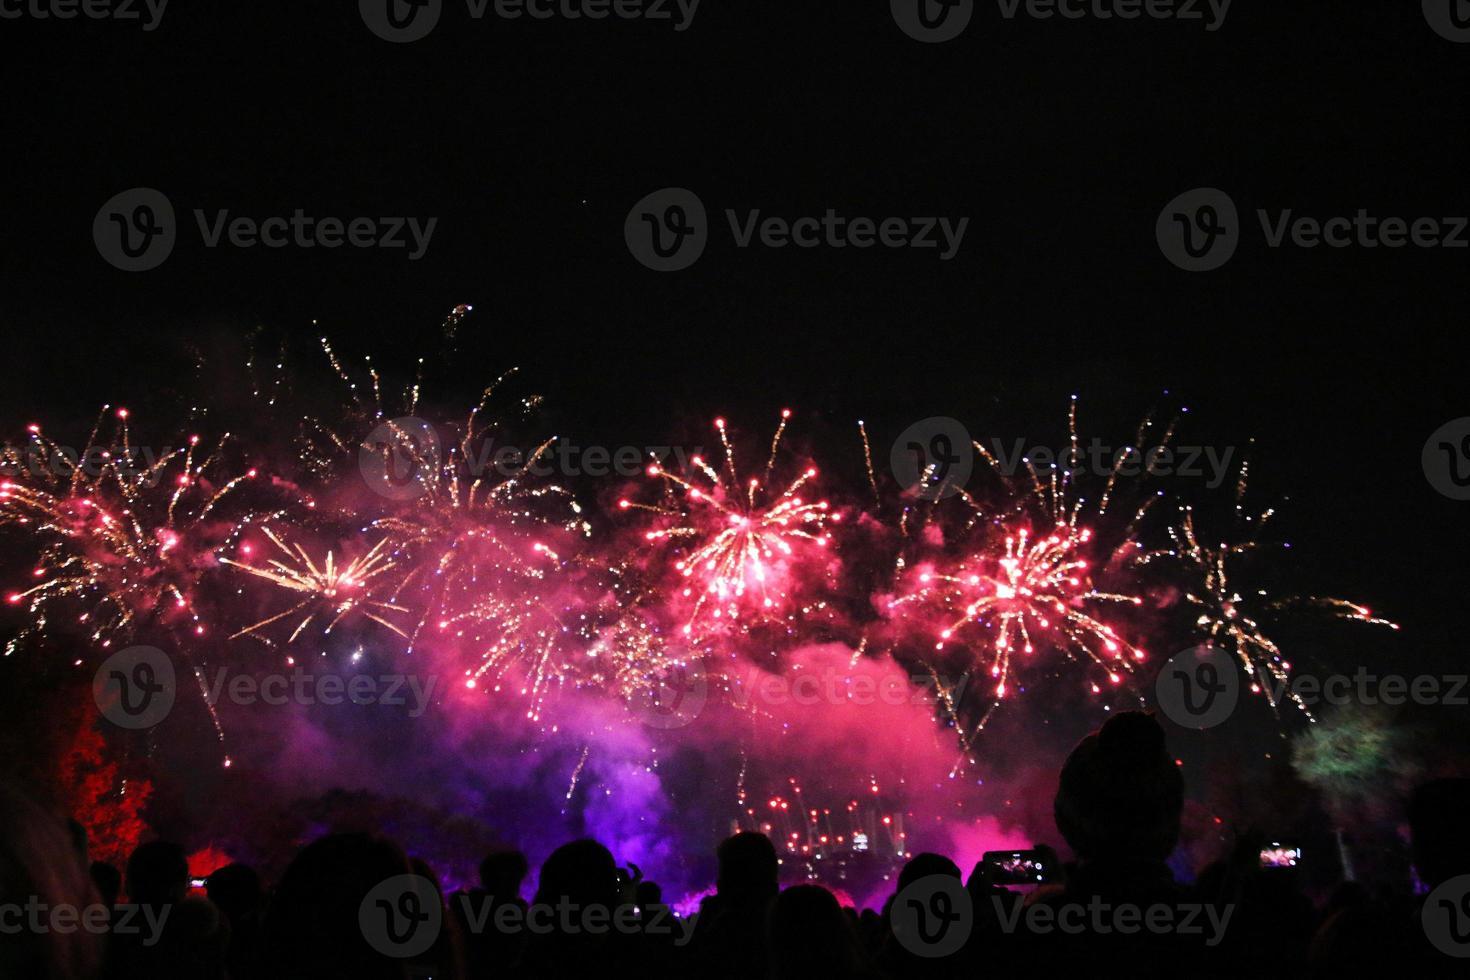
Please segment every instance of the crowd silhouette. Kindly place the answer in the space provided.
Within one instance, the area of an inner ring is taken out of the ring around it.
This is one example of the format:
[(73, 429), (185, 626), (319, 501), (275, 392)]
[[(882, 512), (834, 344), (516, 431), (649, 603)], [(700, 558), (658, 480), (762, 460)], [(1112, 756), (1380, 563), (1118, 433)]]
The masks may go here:
[[(1345, 882), (1322, 906), (1314, 904), (1291, 869), (1261, 868), (1258, 841), (1242, 839), (1235, 855), (1204, 870), (1191, 885), (1178, 882), (1166, 862), (1180, 840), (1183, 782), (1155, 719), (1133, 711), (1116, 716), (1075, 748), (1060, 771), (1054, 809), (1057, 828), (1073, 855), (1053, 880), (1024, 889), (1006, 886), (983, 862), (967, 874), (943, 854), (918, 853), (905, 864), (882, 911), (845, 909), (831, 891), (814, 883), (780, 886), (781, 866), (773, 843), (761, 833), (736, 833), (717, 847), (717, 882), (694, 915), (676, 916), (658, 886), (595, 840), (576, 840), (557, 848), (537, 870), (532, 901), (520, 897), (533, 869), (519, 852), (492, 853), (480, 864), (478, 887), (445, 895), (433, 869), (384, 836), (332, 833), (304, 846), (273, 884), (240, 863), (218, 869), (197, 887), (180, 846), (159, 840), (138, 846), (122, 871), (87, 859), (85, 833), (12, 789), (0, 788), (0, 976), (45, 980), (399, 980), (509, 978), (924, 978), (1078, 975), (1098, 976), (1344, 977), (1379, 968), (1418, 976), (1470, 976), (1470, 934), (1470, 911), (1451, 922), (1453, 950), (1430, 934), (1422, 894), (1386, 883)], [(1421, 893), (1470, 874), (1470, 843), (1463, 818), (1470, 809), (1470, 780), (1450, 778), (1419, 786), (1405, 809)]]

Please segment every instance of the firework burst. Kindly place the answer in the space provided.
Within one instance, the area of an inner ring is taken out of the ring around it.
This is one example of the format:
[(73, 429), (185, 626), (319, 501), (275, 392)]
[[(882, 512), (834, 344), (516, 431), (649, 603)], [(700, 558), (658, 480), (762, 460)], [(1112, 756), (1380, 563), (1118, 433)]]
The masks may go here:
[[(1025, 663), (1044, 653), (1061, 654), (1065, 659), (1090, 664), (1097, 674), (1086, 683), (1091, 694), (1122, 683), (1147, 658), (1144, 650), (1124, 639), (1108, 618), (1110, 610), (1138, 608), (1144, 598), (1124, 587), (1125, 571), (1142, 552), (1138, 528), (1158, 497), (1148, 494), (1120, 520), (1116, 505), (1130, 453), (1119, 454), (1092, 495), (1087, 492), (1077, 429), (1075, 396), (1068, 411), (1069, 453), (1042, 469), (1025, 457), (1021, 476), (1011, 472), (979, 441), (972, 445), (1004, 490), (991, 508), (961, 488), (955, 496), (965, 507), (965, 518), (956, 538), (969, 543), (968, 553), (957, 561), (930, 559), (908, 573), (908, 557), (898, 559), (900, 579), (908, 575), (907, 589), (891, 602), (892, 609), (912, 605), (933, 613), (934, 649), (943, 650), (952, 643), (966, 643), (993, 684), (996, 702), (1011, 693), (1018, 652)], [(906, 507), (900, 524), (906, 535), (920, 537), (914, 530), (918, 508)], [(1146, 445), (1154, 422), (1147, 416), (1136, 431), (1135, 446)], [(1158, 439), (1165, 446), (1174, 432), (1170, 424)], [(1097, 586), (1102, 579), (1121, 583), (1112, 589)]]
[[(1027, 528), (1004, 535), (1004, 552), (982, 552), (965, 560), (952, 573), (920, 572), (918, 590), (896, 602), (937, 602), (946, 617), (934, 645), (940, 651), (953, 640), (963, 641), (967, 633), (979, 632), (981, 640), (973, 645), (993, 682), (996, 699), (1008, 694), (1014, 653), (1032, 656), (1038, 645), (1063, 651), (1067, 656), (1086, 658), (1099, 668), (1110, 683), (1116, 685), (1146, 656), (1144, 651), (1123, 640), (1113, 627), (1099, 619), (1098, 605), (1109, 603), (1142, 604), (1141, 597), (1100, 591), (1092, 587), (1086, 554), (1092, 531), (1067, 524), (1055, 527), (1048, 535), (1033, 537)], [(1101, 689), (1095, 680), (1090, 686), (1094, 693)]]
[[(1192, 507), (1183, 507), (1178, 525), (1169, 529), (1173, 547), (1147, 553), (1140, 562), (1170, 561), (1183, 566), (1188, 576), (1184, 599), (1195, 612), (1194, 629), (1204, 643), (1231, 652), (1250, 681), (1251, 693), (1264, 694), (1274, 712), (1283, 697), (1292, 702), (1309, 720), (1316, 721), (1303, 699), (1289, 684), (1292, 666), (1275, 640), (1265, 632), (1265, 625), (1293, 612), (1314, 614), (1334, 620), (1400, 629), (1395, 622), (1374, 616), (1368, 608), (1345, 599), (1315, 596), (1291, 596), (1272, 600), (1265, 589), (1240, 590), (1237, 572), (1245, 558), (1263, 547), (1260, 538), (1275, 512), (1271, 508), (1243, 521), (1249, 529), (1239, 542), (1209, 545), (1202, 542)], [(1244, 494), (1247, 470), (1243, 465), (1237, 487), (1237, 499)]]
[[(354, 613), (359, 613), (407, 639), (407, 634), (388, 617), (395, 613), (407, 613), (407, 608), (382, 597), (388, 588), (384, 576), (396, 569), (396, 564), (385, 551), (386, 539), (380, 540), (365, 553), (339, 563), (331, 550), (321, 561), (315, 560), (300, 543), (288, 543), (274, 530), (267, 525), (261, 529), (281, 557), (268, 558), (263, 566), (221, 556), (219, 561), (300, 597), (291, 607), (243, 628), (230, 637), (253, 636), (273, 645), (267, 629), (280, 622), (296, 622), (285, 643), (291, 644), (315, 621), (325, 621), (322, 633), (328, 633)], [(253, 548), (247, 543), (239, 548), (243, 555)]]
[(646, 469), (649, 476), (663, 481), (666, 502), (653, 506), (620, 499), (620, 509), (640, 509), (671, 519), (670, 525), (644, 533), (648, 543), (675, 541), (682, 545), (673, 567), (686, 582), (678, 592), (690, 605), (683, 629), (686, 636), (703, 634), (721, 626), (729, 627), (757, 618), (780, 618), (789, 614), (798, 566), (830, 543), (827, 525), (840, 519), (826, 500), (812, 501), (803, 496), (804, 489), (817, 475), (816, 468), (807, 468), (778, 492), (770, 491), (773, 470), (790, 411), (784, 410), (770, 446), (763, 478), (741, 478), (723, 418), (714, 420), (724, 452), (723, 472), (698, 455), (690, 459), (695, 475), (679, 475), (654, 462)]
[(254, 469), (235, 476), (219, 476), (227, 434), (212, 451), (200, 450), (200, 436), (191, 436), (184, 447), (155, 454), (131, 443), (127, 409), (117, 409), (113, 443), (100, 449), (101, 415), (91, 433), (85, 459), (78, 460), (42, 434), (39, 424), (30, 426), (26, 445), (4, 451), (3, 469), (8, 475), (0, 484), (0, 524), (27, 532), (36, 548), (30, 584), (7, 595), (9, 603), (26, 607), (34, 619), (25, 632), (47, 630), (52, 608), (76, 610), (75, 619), (102, 648), (133, 634), (145, 623), (174, 627), (184, 622), (196, 636), (206, 631), (195, 600), (200, 580), (212, 564), (207, 557), (215, 547), (234, 538), (255, 515), (216, 517), (222, 503), (242, 483), (256, 476)]

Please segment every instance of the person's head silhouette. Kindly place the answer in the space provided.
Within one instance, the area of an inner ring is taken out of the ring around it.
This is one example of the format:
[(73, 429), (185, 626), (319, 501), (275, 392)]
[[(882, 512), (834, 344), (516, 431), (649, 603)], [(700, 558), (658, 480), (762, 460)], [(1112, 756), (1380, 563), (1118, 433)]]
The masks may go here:
[(718, 867), (717, 890), (721, 896), (738, 901), (763, 902), (776, 895), (778, 888), (778, 864), (775, 849), (769, 838), (763, 834), (754, 832), (742, 832), (725, 839), (719, 846), (717, 852)]
[(1163, 730), (1151, 715), (1140, 712), (1123, 712), (1108, 720), (1098, 732), (1086, 736), (1066, 759), (1053, 809), (1057, 826), (1078, 857), (1084, 860), (1164, 860), (1178, 842), (1183, 804), (1183, 780), (1173, 759), (1168, 754)]

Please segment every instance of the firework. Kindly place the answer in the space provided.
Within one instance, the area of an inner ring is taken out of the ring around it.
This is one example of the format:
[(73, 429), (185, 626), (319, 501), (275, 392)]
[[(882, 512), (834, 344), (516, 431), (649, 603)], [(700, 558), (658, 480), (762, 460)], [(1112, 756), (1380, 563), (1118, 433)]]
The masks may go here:
[[(427, 642), (473, 661), (464, 671), (466, 688), (493, 691), (514, 688), (529, 698), (528, 716), (535, 718), (549, 686), (566, 680), (576, 652), (567, 645), (583, 626), (577, 592), (565, 572), (577, 563), (563, 560), (547, 537), (588, 536), (591, 530), (570, 490), (548, 478), (547, 458), (556, 438), (542, 440), (527, 452), (504, 456), (503, 423), (489, 408), (516, 369), (512, 368), (487, 387), (459, 425), (432, 426), (417, 417), (423, 381), (419, 376), (397, 402), (401, 415), (390, 417), (379, 371), (366, 359), (366, 383), (356, 381), (325, 337), (321, 344), (333, 369), (348, 390), (352, 403), (345, 428), (310, 419), (303, 459), (309, 469), (329, 484), (338, 480), (344, 458), (360, 462), (366, 454), (380, 453), (384, 471), (392, 464), (412, 475), (409, 491), (383, 502), (388, 512), (369, 521), (368, 529), (383, 536), (383, 552), (403, 574), (389, 597), (393, 605), (412, 611), (413, 619), (405, 634), (409, 655)], [(451, 333), (471, 308), (463, 304), (452, 311), (444, 327)], [(529, 415), (541, 404), (537, 395), (519, 400), (520, 414)], [(367, 443), (339, 433), (371, 430)], [(361, 513), (358, 494), (348, 496), (353, 517)], [(367, 473), (355, 465), (347, 470), (353, 480)], [(458, 437), (441, 441), (440, 432)]]
[(648, 505), (622, 499), (620, 509), (640, 509), (671, 519), (671, 524), (645, 533), (647, 542), (678, 541), (681, 546), (673, 568), (687, 582), (678, 592), (690, 605), (683, 629), (688, 636), (720, 624), (736, 624), (753, 617), (778, 618), (788, 614), (797, 566), (830, 543), (827, 525), (840, 519), (827, 502), (804, 499), (803, 490), (817, 475), (816, 468), (807, 468), (776, 494), (768, 490), (790, 410), (784, 410), (770, 447), (763, 478), (741, 478), (723, 418), (714, 420), (725, 454), (723, 473), (698, 455), (690, 460), (696, 475), (675, 474), (655, 462), (648, 467), (647, 474), (664, 482), (666, 492), (664, 504)]
[[(1315, 720), (1301, 696), (1289, 686), (1292, 665), (1276, 642), (1265, 631), (1263, 624), (1295, 610), (1321, 615), (1331, 619), (1398, 629), (1396, 622), (1374, 616), (1369, 609), (1345, 599), (1313, 596), (1292, 596), (1272, 600), (1264, 589), (1240, 591), (1235, 570), (1245, 557), (1261, 548), (1260, 537), (1275, 512), (1270, 508), (1245, 521), (1250, 530), (1239, 541), (1211, 546), (1201, 542), (1192, 508), (1183, 507), (1178, 525), (1169, 531), (1174, 546), (1145, 554), (1142, 563), (1167, 560), (1183, 566), (1187, 575), (1185, 600), (1197, 613), (1193, 626), (1203, 642), (1232, 653), (1251, 682), (1251, 692), (1265, 695), (1274, 712), (1283, 693), (1308, 719)], [(1244, 494), (1247, 470), (1243, 466), (1237, 488), (1237, 499)]]
[(919, 590), (895, 602), (937, 602), (947, 616), (934, 644), (937, 651), (969, 632), (979, 632), (978, 654), (994, 682), (995, 698), (1007, 696), (1014, 653), (1032, 656), (1040, 645), (1091, 660), (1115, 686), (1145, 657), (1145, 652), (1121, 639), (1113, 627), (1100, 620), (1096, 607), (1105, 603), (1141, 604), (1141, 597), (1100, 591), (1091, 586), (1086, 552), (1093, 532), (1065, 523), (1044, 536), (1033, 537), (1027, 528), (1005, 535), (1003, 553), (982, 552), (965, 560), (951, 573), (919, 572)]
[[(1123, 587), (1099, 588), (1099, 579), (1119, 580), (1142, 549), (1138, 528), (1157, 497), (1147, 496), (1121, 521), (1112, 512), (1127, 454), (1119, 455), (1094, 495), (1087, 494), (1079, 449), (1075, 397), (1067, 415), (1071, 454), (1042, 471), (1025, 458), (1023, 478), (1009, 473), (979, 441), (973, 446), (998, 479), (1003, 491), (993, 509), (960, 488), (956, 499), (965, 506), (965, 519), (956, 537), (968, 543), (968, 553), (956, 561), (941, 558), (925, 561), (890, 607), (916, 606), (934, 612), (934, 649), (943, 651), (950, 643), (967, 643), (979, 667), (991, 677), (996, 701), (1010, 694), (1017, 652), (1027, 662), (1047, 652), (1092, 665), (1097, 675), (1086, 683), (1092, 694), (1120, 684), (1147, 658), (1144, 650), (1125, 640), (1106, 618), (1110, 609), (1141, 607), (1143, 598)], [(912, 535), (915, 508), (906, 508), (902, 521), (904, 532)], [(1147, 416), (1139, 427), (1135, 445), (1142, 445), (1153, 421)], [(1172, 437), (1172, 425), (1162, 434), (1161, 446)], [(901, 582), (909, 562), (899, 558)]]
[(227, 434), (212, 451), (200, 450), (200, 436), (189, 436), (184, 447), (155, 454), (131, 444), (127, 409), (118, 409), (111, 448), (101, 449), (98, 439), (106, 409), (92, 431), (84, 459), (79, 460), (42, 434), (39, 424), (30, 426), (27, 444), (5, 451), (3, 463), (7, 477), (0, 484), (0, 524), (26, 532), (35, 548), (31, 582), (7, 595), (10, 604), (24, 606), (34, 619), (25, 632), (47, 630), (53, 608), (77, 609), (75, 620), (95, 643), (108, 648), (116, 638), (131, 636), (145, 623), (172, 628), (184, 623), (195, 636), (207, 631), (196, 601), (198, 585), (211, 566), (208, 556), (219, 545), (234, 538), (255, 515), (216, 517), (222, 503), (242, 483), (257, 475), (253, 469), (236, 476), (219, 476)]
[[(383, 576), (395, 570), (396, 564), (385, 551), (386, 539), (381, 540), (362, 555), (339, 563), (331, 550), (321, 561), (314, 560), (301, 544), (288, 544), (275, 530), (267, 525), (261, 530), (282, 557), (268, 558), (264, 566), (221, 556), (219, 561), (301, 597), (290, 607), (237, 631), (230, 639), (251, 635), (270, 643), (267, 629), (277, 623), (296, 621), (286, 643), (291, 644), (316, 620), (326, 621), (322, 633), (329, 633), (352, 614), (358, 612), (405, 638), (407, 634), (389, 618), (390, 614), (407, 612), (407, 608), (380, 597), (385, 587)], [(248, 555), (254, 547), (246, 543), (240, 546), (240, 553)]]

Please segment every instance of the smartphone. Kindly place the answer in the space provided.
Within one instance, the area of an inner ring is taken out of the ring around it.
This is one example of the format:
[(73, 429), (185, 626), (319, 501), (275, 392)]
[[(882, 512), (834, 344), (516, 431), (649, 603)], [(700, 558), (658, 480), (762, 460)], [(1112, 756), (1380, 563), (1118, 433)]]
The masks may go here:
[(191, 878), (190, 883), (192, 888), (201, 889), (205, 888), (208, 880), (204, 878)]
[(1053, 879), (1054, 869), (1048, 865), (1046, 855), (1041, 851), (1040, 850), (990, 851), (983, 853), (982, 862), (988, 869), (991, 883), (1002, 885), (1041, 884)]
[(1273, 842), (1262, 847), (1259, 857), (1260, 868), (1294, 868), (1300, 866), (1302, 859), (1302, 848), (1298, 845)]

